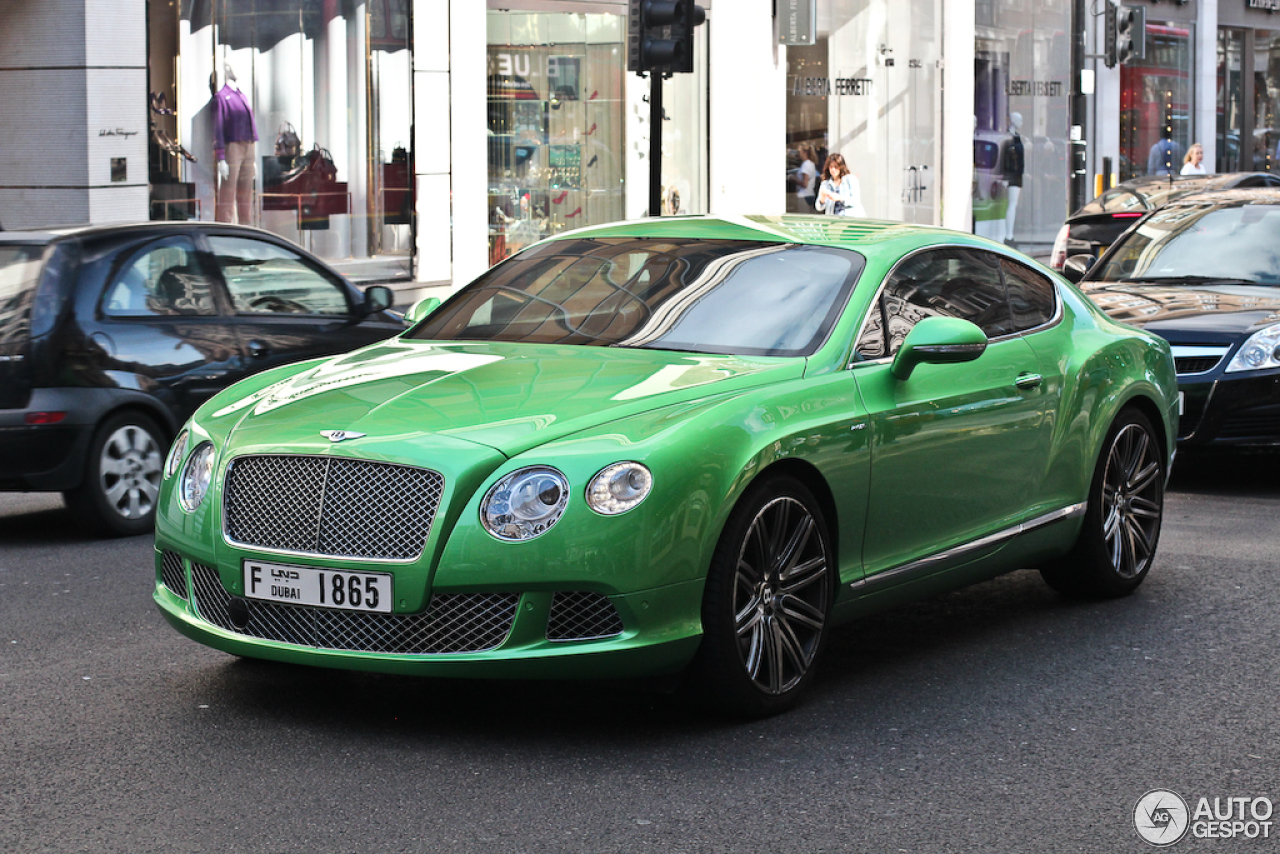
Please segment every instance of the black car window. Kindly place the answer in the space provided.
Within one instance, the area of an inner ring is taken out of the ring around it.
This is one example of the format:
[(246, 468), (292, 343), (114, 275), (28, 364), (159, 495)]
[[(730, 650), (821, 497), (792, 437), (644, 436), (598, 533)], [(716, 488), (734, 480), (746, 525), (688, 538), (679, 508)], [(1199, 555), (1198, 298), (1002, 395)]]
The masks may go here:
[(103, 295), (102, 310), (107, 316), (126, 317), (213, 315), (218, 314), (214, 294), (213, 280), (200, 265), (193, 242), (185, 237), (171, 237), (151, 244), (127, 260), (111, 281)]
[(209, 237), (209, 242), (225, 279), (236, 313), (248, 315), (297, 315), (344, 316), (350, 312), (345, 288), (310, 264), (304, 257), (276, 244), (257, 239), (214, 235)]
[(921, 252), (904, 261), (891, 275), (882, 292), (878, 305), (874, 306), (857, 344), (858, 358), (871, 359), (894, 355), (913, 326), (924, 318), (934, 316), (956, 317), (971, 321), (980, 327), (990, 339), (1014, 332), (1014, 326), (1001, 277), (999, 255), (978, 249), (948, 248)]
[(1014, 331), (1025, 331), (1046, 324), (1054, 317), (1057, 307), (1057, 292), (1053, 283), (1048, 277), (1010, 259), (1002, 259), (1006, 289)]
[(26, 340), (29, 331), (30, 316), (41, 271), (45, 247), (40, 245), (0, 245), (0, 344)]

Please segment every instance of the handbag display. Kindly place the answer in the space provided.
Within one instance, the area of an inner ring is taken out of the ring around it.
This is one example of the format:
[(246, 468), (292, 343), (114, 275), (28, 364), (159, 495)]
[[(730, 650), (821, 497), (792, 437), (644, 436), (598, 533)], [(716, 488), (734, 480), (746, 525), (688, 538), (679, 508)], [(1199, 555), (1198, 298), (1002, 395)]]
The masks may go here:
[(267, 210), (297, 210), (302, 228), (327, 228), (329, 215), (350, 214), (350, 202), (347, 183), (337, 181), (337, 167), (330, 153), (317, 144), (301, 159), (301, 163), (293, 169), (280, 175), (278, 180), (266, 187), (262, 199), (262, 209)]

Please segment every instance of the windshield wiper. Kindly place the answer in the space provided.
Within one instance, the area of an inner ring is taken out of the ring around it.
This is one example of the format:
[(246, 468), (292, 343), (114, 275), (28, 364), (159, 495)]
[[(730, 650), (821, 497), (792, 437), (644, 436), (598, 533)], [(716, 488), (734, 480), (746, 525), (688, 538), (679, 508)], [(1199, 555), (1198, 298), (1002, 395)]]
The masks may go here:
[(1192, 275), (1181, 275), (1177, 276), (1163, 276), (1126, 278), (1121, 281), (1140, 283), (1181, 284), (1195, 284), (1208, 283), (1224, 285), (1256, 285), (1263, 284), (1255, 280), (1220, 276)]

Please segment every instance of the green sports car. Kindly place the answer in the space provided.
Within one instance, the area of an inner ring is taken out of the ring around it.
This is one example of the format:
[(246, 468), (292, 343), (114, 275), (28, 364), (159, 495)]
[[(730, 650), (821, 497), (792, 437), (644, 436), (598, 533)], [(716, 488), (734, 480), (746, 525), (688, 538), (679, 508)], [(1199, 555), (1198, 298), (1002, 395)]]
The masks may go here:
[(788, 708), (810, 683), (831, 626), (871, 610), (1032, 566), (1061, 593), (1094, 597), (1128, 594), (1144, 580), (1155, 554), (1178, 411), (1173, 364), (1164, 339), (1111, 321), (1066, 281), (997, 244), (970, 235), (906, 224), (805, 216), (664, 218), (571, 231), (515, 254), (439, 305), (414, 307), (415, 325), (397, 337), (341, 356), (265, 371), (216, 395), (182, 429), (166, 462), (157, 515), (154, 600), (170, 623), (188, 637), (234, 655), (324, 666), (444, 677), (613, 678), (684, 673), (687, 686), (735, 714), (764, 715)]

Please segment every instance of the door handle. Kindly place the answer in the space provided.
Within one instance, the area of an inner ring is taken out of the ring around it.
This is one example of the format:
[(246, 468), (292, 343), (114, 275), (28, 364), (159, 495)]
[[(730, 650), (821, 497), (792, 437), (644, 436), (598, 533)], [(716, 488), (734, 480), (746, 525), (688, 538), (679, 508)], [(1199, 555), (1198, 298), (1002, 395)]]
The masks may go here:
[(264, 358), (270, 354), (270, 346), (265, 342), (260, 339), (253, 339), (249, 341), (247, 346), (251, 357), (259, 359)]
[(1015, 379), (1015, 384), (1019, 389), (1028, 390), (1036, 388), (1042, 383), (1043, 379), (1041, 375), (1030, 373), (1022, 373)]

